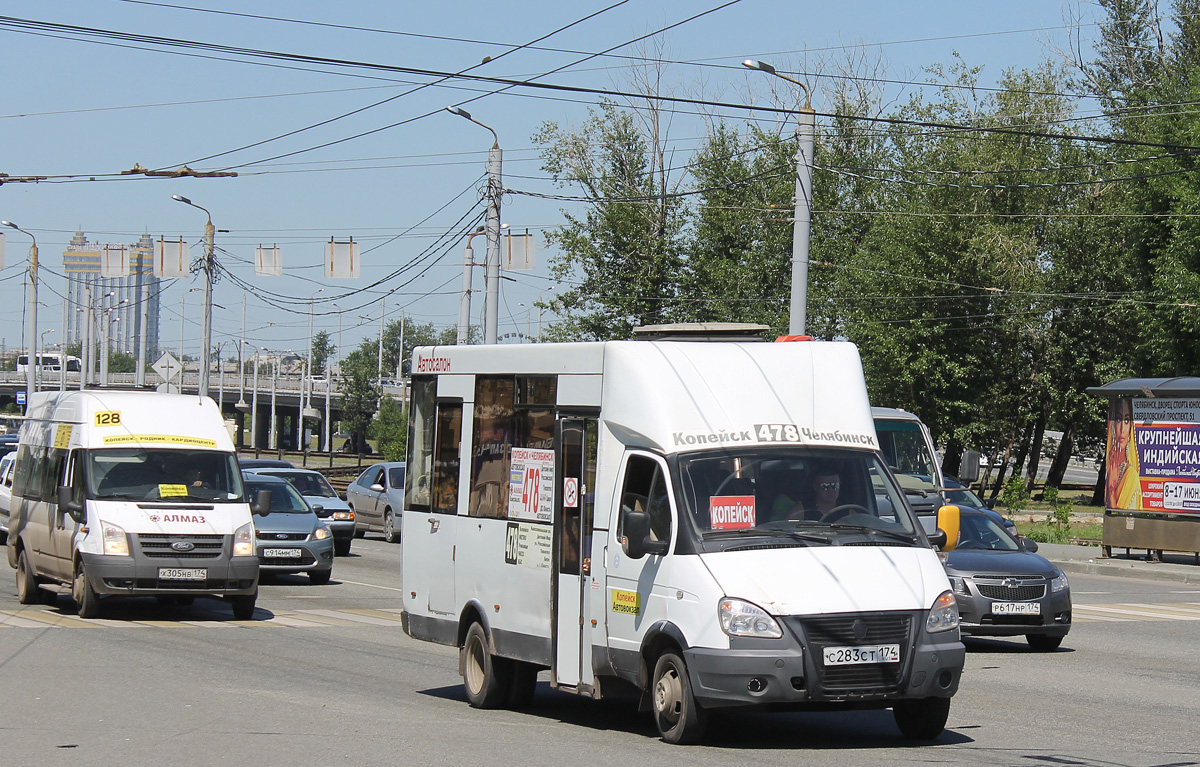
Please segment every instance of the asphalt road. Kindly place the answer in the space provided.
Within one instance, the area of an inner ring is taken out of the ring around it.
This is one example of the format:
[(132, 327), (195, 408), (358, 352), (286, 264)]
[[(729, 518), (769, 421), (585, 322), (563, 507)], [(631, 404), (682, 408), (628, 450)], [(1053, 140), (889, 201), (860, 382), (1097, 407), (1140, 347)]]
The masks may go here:
[(951, 710), (948, 729), (933, 745), (902, 740), (888, 712), (828, 713), (727, 713), (713, 719), (708, 745), (676, 748), (659, 742), (649, 717), (623, 702), (594, 702), (554, 691), (543, 680), (533, 708), (522, 712), (473, 710), (464, 702), (454, 649), (412, 641), (399, 627), (399, 547), (372, 537), (355, 542), (352, 556), (337, 560), (331, 585), (311, 587), (303, 577), (283, 577), (262, 585), (256, 621), (237, 623), (224, 603), (200, 599), (191, 607), (159, 608), (152, 599), (112, 603), (101, 621), (80, 621), (65, 596), (52, 608), (17, 604), (10, 570), (0, 592), (0, 765), (308, 765), (511, 764), (560, 767), (566, 761), (651, 765), (790, 765), (819, 758), (822, 765), (927, 764), (1141, 767), (1200, 764), (1200, 663), (1196, 652), (1200, 614), (1200, 587), (1099, 576), (1072, 576), (1077, 622), (1060, 652), (1033, 654), (1021, 640), (969, 640), (965, 677)]

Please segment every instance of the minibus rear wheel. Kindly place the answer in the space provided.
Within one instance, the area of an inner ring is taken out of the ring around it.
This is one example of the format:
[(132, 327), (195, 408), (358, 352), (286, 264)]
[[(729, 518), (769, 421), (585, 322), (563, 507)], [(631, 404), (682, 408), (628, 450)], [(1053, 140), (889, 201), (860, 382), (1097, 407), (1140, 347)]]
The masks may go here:
[(78, 617), (89, 619), (98, 617), (100, 613), (100, 598), (91, 585), (82, 559), (76, 564), (75, 578), (72, 585), (72, 596), (78, 606)]
[(511, 683), (512, 666), (507, 659), (497, 657), (491, 654), (486, 634), (479, 622), (473, 622), (468, 630), (461, 651), (461, 665), (465, 691), (469, 702), (472, 707), (483, 709), (491, 709), (500, 708), (507, 700)]
[(39, 600), (39, 590), (36, 578), (29, 564), (27, 553), (22, 549), (18, 556), (16, 574), (17, 596), (20, 604), (36, 604)]
[(703, 736), (708, 715), (695, 701), (684, 660), (673, 651), (666, 651), (660, 655), (655, 665), (651, 694), (653, 711), (656, 725), (663, 740), (673, 744), (693, 744), (699, 742)]

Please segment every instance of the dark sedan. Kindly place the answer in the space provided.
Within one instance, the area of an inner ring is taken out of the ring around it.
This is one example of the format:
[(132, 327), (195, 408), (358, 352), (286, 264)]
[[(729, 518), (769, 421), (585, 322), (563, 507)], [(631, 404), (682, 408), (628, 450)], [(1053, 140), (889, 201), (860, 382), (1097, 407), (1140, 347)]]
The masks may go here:
[(945, 567), (954, 591), (960, 614), (960, 631), (967, 636), (1024, 636), (1033, 650), (1050, 651), (1058, 648), (1069, 631), (1071, 623), (1071, 602), (1068, 580), (1061, 570), (1036, 552), (1037, 544), (1029, 540), (1015, 538), (985, 512), (961, 507), (959, 544), (946, 557)]

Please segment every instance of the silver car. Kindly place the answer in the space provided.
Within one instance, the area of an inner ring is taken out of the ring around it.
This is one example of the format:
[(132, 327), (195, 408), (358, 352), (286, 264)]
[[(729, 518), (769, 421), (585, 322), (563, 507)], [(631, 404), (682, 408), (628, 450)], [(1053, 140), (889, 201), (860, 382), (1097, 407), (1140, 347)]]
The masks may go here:
[(399, 542), (404, 490), (405, 470), (406, 464), (402, 462), (386, 462), (371, 465), (347, 486), (346, 500), (355, 516), (355, 536), (361, 538), (369, 531), (381, 531), (388, 543)]
[(10, 453), (0, 458), (0, 544), (6, 543), (8, 534), (11, 500), (11, 496), (15, 459), (15, 453)]
[(282, 478), (290, 482), (312, 508), (316, 515), (328, 525), (334, 536), (334, 549), (337, 556), (345, 556), (349, 554), (355, 531), (355, 515), (346, 502), (342, 500), (323, 474), (314, 470), (295, 468), (272, 468), (245, 469), (244, 473)]
[(315, 515), (312, 509), (291, 484), (282, 479), (242, 472), (246, 496), (256, 499), (260, 491), (270, 491), (269, 514), (254, 516), (255, 536), (260, 574), (277, 573), (306, 573), (313, 585), (327, 584), (331, 577), (334, 557), (332, 533), (327, 525)]

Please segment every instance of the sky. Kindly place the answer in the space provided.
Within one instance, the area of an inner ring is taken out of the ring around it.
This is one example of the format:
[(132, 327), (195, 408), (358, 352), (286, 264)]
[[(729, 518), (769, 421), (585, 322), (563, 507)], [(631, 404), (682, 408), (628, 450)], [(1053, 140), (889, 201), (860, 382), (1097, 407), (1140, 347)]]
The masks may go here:
[[(1091, 2), (1014, 0), (1003, 3), (768, 0), (590, 0), (576, 3), (346, 0), (337, 4), (304, 0), (4, 0), (0, 5), (0, 175), (47, 178), (46, 182), (0, 184), (0, 215), (36, 236), (42, 265), (38, 330), (60, 336), (65, 290), (61, 254), (77, 229), (93, 242), (133, 244), (144, 234), (188, 241), (199, 256), (206, 216), (171, 197), (182, 194), (212, 213), (219, 262), (238, 279), (222, 278), (214, 288), (213, 343), (234, 342), (244, 334), (254, 346), (302, 351), (308, 347), (310, 320), (346, 352), (378, 332), (381, 317), (452, 327), (457, 321), (466, 233), (482, 218), (481, 192), (492, 134), (442, 108), (458, 104), (496, 131), (504, 156), (504, 186), (514, 192), (561, 193), (543, 169), (532, 136), (548, 121), (567, 128), (581, 124), (600, 96), (436, 77), (437, 71), (596, 89), (628, 90), (628, 70), (641, 56), (667, 59), (664, 80), (672, 94), (769, 107), (790, 96), (770, 76), (741, 67), (743, 59), (763, 59), (811, 86), (820, 112), (824, 77), (856, 53), (876, 63), (889, 101), (925, 91), (923, 67), (959, 56), (983, 68), (982, 85), (992, 85), (1005, 69), (1030, 67), (1070, 46), (1072, 33), (1094, 40), (1098, 10)], [(543, 240), (534, 270), (506, 273), (500, 288), (498, 333), (536, 335), (553, 318), (532, 305), (554, 294)], [(8, 348), (21, 344), (29, 237), (9, 229), (0, 282), (0, 337)], [(161, 343), (176, 348), (182, 316), (185, 354), (199, 353), (200, 279), (194, 275), (163, 285)], [(563, 209), (580, 212), (579, 204), (508, 193), (500, 218), (513, 229), (541, 235), (563, 223)], [(326, 280), (321, 266), (325, 243), (332, 237), (360, 242), (363, 272), (358, 280)], [(683, 106), (670, 120), (670, 147), (683, 154), (697, 148), (704, 126), (694, 111)], [(253, 254), (260, 244), (282, 248), (284, 276), (255, 276)], [(237, 172), (237, 177), (167, 178), (117, 174), (134, 168)], [(287, 58), (255, 57), (210, 45), (290, 54)], [(727, 108), (717, 112), (741, 125), (752, 113)], [(482, 322), (483, 293), (474, 293), (472, 323)], [(483, 291), (483, 268), (474, 268), (473, 289)], [(483, 261), (483, 237), (473, 241), (477, 263)], [(624, 44), (671, 26), (647, 42)], [(1069, 18), (1081, 18), (1082, 26), (1068, 33)]]

